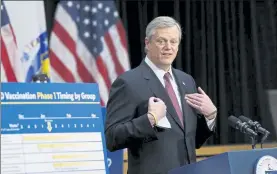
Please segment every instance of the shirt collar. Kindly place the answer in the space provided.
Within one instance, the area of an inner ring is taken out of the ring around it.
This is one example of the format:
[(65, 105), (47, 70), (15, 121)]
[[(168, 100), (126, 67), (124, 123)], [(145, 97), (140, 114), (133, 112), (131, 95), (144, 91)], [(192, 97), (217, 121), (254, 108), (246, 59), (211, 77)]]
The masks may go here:
[[(167, 71), (165, 71), (162, 69), (158, 67), (146, 56), (145, 59), (146, 64), (152, 69), (157, 76), (161, 76), (163, 79), (163, 77)], [(168, 71), (171, 77), (172, 78), (173, 78), (172, 67), (171, 65)]]

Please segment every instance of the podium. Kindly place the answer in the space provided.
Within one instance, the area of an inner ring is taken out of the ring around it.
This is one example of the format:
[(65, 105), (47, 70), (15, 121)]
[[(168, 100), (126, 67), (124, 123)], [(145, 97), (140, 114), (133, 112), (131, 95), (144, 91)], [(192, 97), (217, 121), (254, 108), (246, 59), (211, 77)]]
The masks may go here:
[[(277, 163), (274, 162), (274, 166), (268, 166), (266, 159), (264, 162), (259, 159), (267, 155), (271, 156), (277, 159), (277, 148), (270, 148), (268, 149), (259, 149), (249, 150), (235, 151), (223, 153), (192, 164), (186, 165), (182, 167), (171, 170), (168, 174), (273, 174), (277, 173), (276, 171)], [(261, 172), (256, 172), (256, 168), (265, 171)], [(256, 166), (259, 161), (260, 165)], [(274, 171), (270, 171), (272, 167)]]

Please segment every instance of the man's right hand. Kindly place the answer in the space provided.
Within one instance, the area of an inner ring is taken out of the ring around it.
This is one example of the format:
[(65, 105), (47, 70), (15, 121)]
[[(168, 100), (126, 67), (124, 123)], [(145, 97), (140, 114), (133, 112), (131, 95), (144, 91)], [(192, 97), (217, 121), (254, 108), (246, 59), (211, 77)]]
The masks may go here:
[(155, 120), (157, 122), (161, 119), (166, 116), (166, 106), (164, 102), (160, 99), (155, 97), (150, 97), (148, 103), (148, 116), (149, 120), (153, 126), (155, 124)]

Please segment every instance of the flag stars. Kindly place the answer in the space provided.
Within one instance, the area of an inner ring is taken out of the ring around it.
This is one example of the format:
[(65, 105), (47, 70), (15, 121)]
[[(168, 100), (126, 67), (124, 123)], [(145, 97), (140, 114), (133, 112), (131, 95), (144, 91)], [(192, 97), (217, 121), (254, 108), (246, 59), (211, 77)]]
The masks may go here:
[(95, 13), (97, 13), (97, 8), (93, 7), (92, 10), (93, 15)]
[[(68, 8), (65, 8), (72, 18), (77, 25), (78, 33), (78, 37), (79, 35), (81, 41), (88, 47), (91, 54), (96, 57), (103, 51), (102, 40), (106, 33), (109, 31), (110, 27), (116, 24), (117, 18), (119, 15), (112, 3), (104, 2), (100, 2), (92, 1), (90, 4), (90, 1), (84, 1), (84, 3), (80, 3), (79, 1), (68, 0), (63, 4)], [(85, 123), (82, 127), (86, 127)], [(73, 8), (69, 8), (70, 5)], [(79, 124), (75, 126), (81, 126)], [(71, 2), (72, 4), (68, 3)]]
[(90, 22), (88, 18), (85, 18), (87, 19), (83, 19), (85, 20), (83, 21), (85, 25), (88, 25)]
[(110, 12), (110, 8), (108, 7), (106, 7), (105, 10), (106, 13), (109, 13)]
[(114, 13), (114, 17), (118, 17), (118, 12), (116, 10)]
[(68, 7), (72, 7), (73, 6), (73, 2), (72, 1), (68, 1), (67, 4)]
[(92, 23), (93, 26), (97, 26), (97, 21), (94, 20)]
[(90, 37), (90, 33), (86, 31), (84, 34), (85, 39), (86, 38)]
[(104, 22), (104, 23), (106, 27), (109, 23), (109, 22), (106, 18)]
[(80, 4), (77, 4), (76, 7), (78, 9), (80, 9)]
[(90, 8), (87, 4), (84, 8), (84, 11), (88, 12), (90, 9)]
[(103, 5), (102, 3), (99, 3), (98, 6), (99, 9), (102, 9)]

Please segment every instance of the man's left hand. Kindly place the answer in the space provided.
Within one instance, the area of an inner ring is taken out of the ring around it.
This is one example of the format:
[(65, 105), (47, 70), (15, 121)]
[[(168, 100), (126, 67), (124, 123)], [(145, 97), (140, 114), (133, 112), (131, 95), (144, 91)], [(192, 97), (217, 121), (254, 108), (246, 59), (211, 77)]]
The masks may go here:
[(209, 118), (213, 115), (217, 115), (215, 114), (217, 110), (217, 109), (207, 94), (199, 87), (198, 88), (199, 93), (187, 94), (185, 97), (186, 100), (189, 105), (196, 109), (202, 114), (206, 117), (210, 117)]

